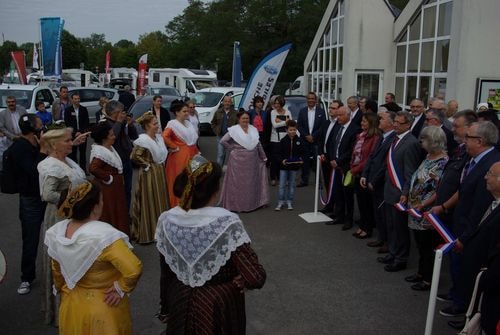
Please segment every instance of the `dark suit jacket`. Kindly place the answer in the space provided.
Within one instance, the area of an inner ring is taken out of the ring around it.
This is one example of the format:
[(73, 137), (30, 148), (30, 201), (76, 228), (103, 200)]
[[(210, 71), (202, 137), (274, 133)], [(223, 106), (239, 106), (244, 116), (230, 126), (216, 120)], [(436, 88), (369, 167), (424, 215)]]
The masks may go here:
[(335, 125), (331, 133), (332, 133), (333, 145), (327, 148), (328, 153), (327, 157), (331, 160), (336, 160), (338, 166), (345, 174), (350, 168), (350, 164), (353, 148), (356, 141), (356, 135), (361, 132), (361, 128), (355, 123), (351, 122), (348, 127), (344, 131), (343, 135), (338, 146), (338, 157), (335, 156), (335, 140), (339, 131), (340, 131), (341, 125), (338, 123)]
[(315, 108), (315, 115), (313, 129), (311, 134), (309, 130), (308, 115), (308, 107), (302, 108), (299, 112), (297, 123), (297, 128), (300, 133), (300, 137), (305, 140), (305, 136), (312, 135), (314, 142), (318, 142), (321, 132), (321, 127), (323, 123), (324, 123), (326, 119), (326, 115), (324, 110), (321, 107), (317, 106)]
[[(171, 116), (169, 111), (165, 108), (164, 107), (160, 107), (160, 121), (162, 131), (167, 125), (168, 121), (172, 120), (171, 119)], [(151, 110), (154, 110), (152, 105)]]
[(451, 156), (455, 151), (458, 146), (458, 143), (455, 141), (454, 136), (452, 131), (443, 125), (441, 128), (444, 132), (446, 136), (447, 144), (447, 150), (448, 156)]
[(484, 294), (481, 309), (481, 326), (487, 335), (492, 335), (496, 334), (495, 330), (499, 319), (500, 319), (500, 287), (498, 284), (500, 281), (500, 245), (497, 245), (490, 256), (487, 264), (488, 270), (482, 275), (479, 288)]
[(384, 201), (388, 204), (394, 204), (399, 202), (401, 195), (408, 195), (411, 177), (421, 162), (420, 147), (418, 140), (410, 133), (408, 133), (401, 139), (399, 141), (393, 152), (393, 159), (395, 167), (404, 181), (401, 191), (393, 185), (389, 176), (388, 168), (385, 171), (384, 194)]
[(85, 132), (89, 130), (89, 116), (87, 108), (81, 105), (78, 107), (79, 112), (78, 117), (78, 128), (77, 123), (75, 110), (73, 104), (65, 109), (64, 117), (64, 121), (67, 127), (72, 127), (74, 133), (79, 132)]
[[(318, 141), (318, 153), (324, 155), (328, 158), (332, 157), (331, 153), (331, 149), (333, 146), (333, 140), (334, 138), (332, 136), (333, 132), (333, 128), (328, 135), (328, 139), (327, 136), (326, 138), (328, 129), (331, 123), (332, 122), (328, 119), (322, 123), (320, 130), (320, 135)], [(326, 141), (326, 149), (327, 147), (326, 153), (324, 149), (325, 143)], [(335, 122), (334, 128), (337, 124)]]
[(421, 131), (424, 125), (425, 119), (425, 113), (422, 113), (420, 118), (415, 126), (411, 131), (414, 137), (418, 139)]
[(136, 100), (134, 95), (131, 93), (126, 91), (123, 91), (119, 92), (119, 98), (118, 100), (123, 103), (124, 107), (124, 109), (126, 112), (135, 101)]
[(387, 139), (383, 143), (383, 136), (380, 137), (379, 142), (370, 156), (361, 176), (367, 179), (367, 183), (371, 183), (374, 187), (374, 191), (378, 194), (383, 195), (384, 182), (386, 167), (386, 159), (388, 150), (394, 139), (396, 135), (394, 131), (388, 135)]
[(363, 114), (361, 110), (359, 109), (358, 108), (356, 115), (351, 120), (351, 122), (357, 124), (359, 127), (361, 124)]
[(466, 243), (476, 228), (488, 206), (494, 200), (492, 195), (487, 191), (484, 176), (493, 163), (500, 161), (500, 154), (495, 148), (481, 159), (462, 181), (459, 190), (459, 199), (454, 211), (453, 230), (455, 237), (459, 238), (462, 243)]

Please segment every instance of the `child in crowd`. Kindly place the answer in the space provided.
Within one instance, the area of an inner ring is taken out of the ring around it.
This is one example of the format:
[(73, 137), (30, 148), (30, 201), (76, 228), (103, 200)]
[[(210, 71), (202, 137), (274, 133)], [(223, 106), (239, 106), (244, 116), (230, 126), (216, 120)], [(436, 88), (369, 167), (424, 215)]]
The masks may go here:
[(284, 206), (286, 201), (288, 211), (289, 210), (294, 210), (292, 204), (294, 196), (296, 184), (296, 175), (298, 170), (302, 168), (303, 143), (297, 134), (297, 122), (293, 120), (288, 120), (286, 123), (286, 129), (287, 135), (280, 142), (280, 152), (281, 156), (280, 163), (278, 203), (275, 209), (277, 212)]
[(35, 104), (36, 109), (37, 111), (36, 115), (37, 114), (41, 120), (44, 127), (48, 126), (48, 125), (52, 124), (52, 114), (48, 111), (46, 109), (45, 104), (42, 100), (37, 100)]

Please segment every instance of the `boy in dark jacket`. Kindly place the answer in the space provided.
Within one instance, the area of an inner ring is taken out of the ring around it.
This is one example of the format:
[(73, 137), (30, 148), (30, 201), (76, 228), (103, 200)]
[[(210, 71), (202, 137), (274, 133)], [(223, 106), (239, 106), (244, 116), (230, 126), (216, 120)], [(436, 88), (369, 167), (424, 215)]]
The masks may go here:
[(280, 162), (280, 171), (279, 184), (278, 203), (275, 209), (277, 211), (281, 210), (286, 201), (288, 211), (289, 210), (294, 210), (292, 204), (296, 186), (296, 175), (298, 170), (302, 168), (303, 143), (297, 134), (297, 123), (293, 120), (288, 120), (286, 124), (287, 134), (280, 142), (280, 155), (281, 153)]

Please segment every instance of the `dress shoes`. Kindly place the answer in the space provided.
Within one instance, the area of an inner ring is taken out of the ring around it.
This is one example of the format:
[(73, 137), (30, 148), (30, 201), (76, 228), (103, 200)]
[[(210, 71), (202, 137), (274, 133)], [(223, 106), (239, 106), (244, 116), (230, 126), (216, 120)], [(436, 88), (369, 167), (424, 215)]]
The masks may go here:
[(447, 307), (440, 310), (439, 313), (440, 315), (448, 317), (455, 317), (464, 316), (466, 311), (465, 310), (454, 305), (451, 305)]
[(411, 289), (415, 290), (416, 291), (426, 291), (430, 290), (431, 286), (431, 284), (427, 282), (423, 281), (421, 281), (416, 283), (412, 285), (411, 284)]
[(342, 230), (345, 231), (349, 230), (353, 227), (352, 220), (351, 222), (347, 222), (342, 226)]
[(336, 216), (331, 215), (330, 218), (333, 220), (328, 223), (332, 225), (339, 224), (340, 224), (344, 222), (344, 218)]
[(448, 321), (448, 325), (453, 328), (460, 331), (465, 327), (465, 320), (460, 320), (458, 321)]
[(394, 260), (394, 259), (391, 255), (387, 255), (383, 257), (377, 257), (377, 261), (380, 263), (385, 264), (391, 264)]
[(447, 293), (438, 293), (436, 299), (439, 301), (445, 302), (452, 303), (453, 300), (451, 296)]
[(385, 254), (389, 252), (388, 246), (385, 243), (384, 245), (380, 247), (377, 251), (378, 254)]
[(385, 244), (384, 243), (383, 241), (371, 241), (367, 243), (367, 246), (372, 247), (381, 247)]
[(295, 186), (300, 188), (301, 187), (307, 187), (308, 185), (308, 183), (300, 182), (300, 183)]
[(421, 275), (417, 274), (412, 274), (414, 275), (410, 275), (404, 278), (405, 281), (411, 283), (417, 283), (422, 281), (423, 279), (423, 277)]
[(388, 272), (397, 272), (406, 269), (407, 265), (406, 262), (393, 262), (393, 263), (385, 265), (384, 270)]
[(361, 239), (366, 239), (371, 237), (372, 235), (372, 233), (366, 233), (366, 231), (363, 235), (363, 233), (357, 235), (356, 238)]

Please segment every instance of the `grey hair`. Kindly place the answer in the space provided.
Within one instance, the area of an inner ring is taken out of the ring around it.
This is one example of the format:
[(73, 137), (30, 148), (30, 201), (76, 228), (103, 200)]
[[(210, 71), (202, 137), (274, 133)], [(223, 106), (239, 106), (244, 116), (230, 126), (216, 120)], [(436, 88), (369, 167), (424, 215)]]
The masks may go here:
[(124, 107), (123, 103), (120, 102), (115, 100), (110, 100), (106, 105), (105, 110), (107, 115), (110, 115), (116, 111), (121, 111), (125, 108)]
[(464, 119), (464, 124), (468, 127), (469, 127), (475, 122), (477, 122), (477, 113), (470, 109), (466, 109), (456, 112), (453, 116), (455, 120), (461, 117), (465, 118)]
[(443, 151), (446, 151), (447, 147), (447, 141), (446, 136), (444, 132), (440, 127), (434, 126), (428, 126), (423, 128), (420, 134), (420, 140), (426, 139), (428, 146), (426, 149), (429, 153), (435, 153)]
[(405, 118), (405, 121), (411, 124), (414, 120), (414, 116), (409, 112), (405, 111), (400, 111), (396, 113), (396, 116), (401, 116)]
[(476, 136), (480, 136), (486, 146), (495, 146), (498, 142), (498, 128), (490, 121), (479, 121), (475, 123), (473, 123), (478, 125), (476, 133)]
[(444, 120), (445, 117), (441, 110), (434, 109), (430, 109), (425, 113), (428, 113), (432, 115), (433, 116), (438, 119), (441, 124), (445, 121)]
[(357, 96), (350, 96), (347, 100), (347, 101), (351, 100), (355, 100), (357, 104), (358, 102), (359, 104), (359, 97)]

